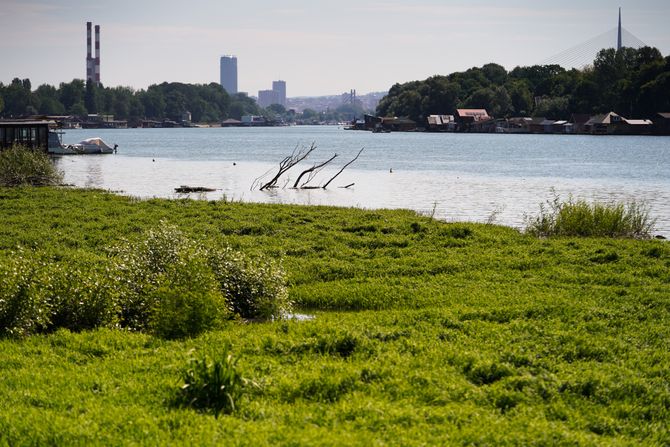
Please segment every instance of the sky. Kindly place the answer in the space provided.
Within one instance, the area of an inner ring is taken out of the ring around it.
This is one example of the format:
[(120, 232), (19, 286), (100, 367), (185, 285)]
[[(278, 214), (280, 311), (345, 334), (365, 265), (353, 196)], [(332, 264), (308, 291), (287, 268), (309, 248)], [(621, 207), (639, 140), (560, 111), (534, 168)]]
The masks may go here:
[(273, 80), (286, 80), (288, 97), (334, 95), (356, 89), (359, 94), (388, 90), (393, 84), (422, 79), (438, 74), (444, 75), (495, 61), (508, 69), (521, 65), (533, 65), (616, 27), (619, 6), (623, 10), (623, 26), (648, 45), (657, 47), (665, 56), (670, 55), (670, 0), (531, 0), (341, 0), (324, 2), (320, 0), (180, 0), (117, 0), (108, 2), (75, 0), (0, 0), (0, 82), (7, 83), (16, 77), (30, 79), (34, 87), (85, 78), (86, 21), (101, 26), (101, 80), (104, 86), (128, 86), (139, 90), (160, 82), (206, 83), (219, 81), (219, 56), (231, 54), (238, 57), (238, 89), (255, 96), (259, 90), (271, 89)]

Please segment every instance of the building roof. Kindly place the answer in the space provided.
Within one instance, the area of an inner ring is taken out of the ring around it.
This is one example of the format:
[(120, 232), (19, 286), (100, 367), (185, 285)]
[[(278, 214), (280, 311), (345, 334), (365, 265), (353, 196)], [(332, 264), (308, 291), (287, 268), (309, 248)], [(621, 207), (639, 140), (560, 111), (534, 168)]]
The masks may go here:
[(457, 109), (457, 114), (462, 117), (465, 116), (474, 116), (472, 117), (488, 116), (487, 110), (483, 109)]
[(626, 119), (624, 120), (627, 124), (632, 125), (651, 125), (654, 123), (650, 120), (642, 119)]
[(24, 126), (47, 125), (55, 125), (56, 123), (51, 120), (20, 120), (22, 119), (14, 120), (4, 120), (0, 119), (0, 125), (5, 126)]
[(589, 125), (598, 124), (609, 124), (618, 122), (625, 121), (625, 118), (621, 116), (614, 112), (608, 112), (610, 113), (597, 115), (590, 118), (585, 124)]
[(571, 122), (575, 124), (583, 124), (587, 122), (588, 122), (591, 117), (589, 114), (572, 114), (570, 121)]

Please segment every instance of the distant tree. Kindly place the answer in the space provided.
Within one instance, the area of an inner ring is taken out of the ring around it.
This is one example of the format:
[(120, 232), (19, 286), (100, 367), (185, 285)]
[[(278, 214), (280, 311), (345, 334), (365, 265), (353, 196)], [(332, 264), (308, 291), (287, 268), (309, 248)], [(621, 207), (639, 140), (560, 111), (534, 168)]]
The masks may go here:
[(89, 78), (86, 82), (85, 91), (85, 96), (84, 103), (87, 109), (91, 113), (98, 113), (98, 97), (97, 86)]
[(301, 116), (303, 120), (312, 120), (318, 118), (319, 113), (312, 109), (308, 108), (307, 108), (302, 111), (302, 116)]
[(282, 116), (286, 113), (286, 109), (283, 105), (279, 104), (272, 104), (266, 108), (271, 111), (277, 115)]
[(151, 85), (146, 92), (142, 92), (139, 94), (139, 98), (143, 105), (145, 110), (145, 117), (157, 120), (162, 120), (165, 116), (166, 102), (163, 93), (155, 85)]
[(494, 63), (485, 64), (481, 69), (484, 75), (492, 84), (499, 85), (503, 85), (507, 80), (508, 74), (505, 68), (500, 65)]
[(71, 110), (75, 104), (81, 102), (84, 106), (85, 88), (85, 84), (83, 80), (75, 79), (69, 83), (61, 83), (59, 87), (60, 101), (66, 110)]
[(507, 90), (504, 86), (500, 86), (495, 88), (492, 102), (490, 106), (491, 107), (489, 112), (493, 116), (497, 118), (503, 118), (509, 116), (514, 110), (511, 98)]
[(490, 88), (480, 88), (474, 92), (466, 99), (464, 104), (466, 108), (470, 108), (485, 109), (491, 112), (494, 106), (495, 96), (495, 92)]
[(88, 112), (83, 102), (84, 101), (79, 101), (71, 106), (67, 111), (70, 114), (76, 116), (82, 117), (86, 117), (88, 114)]
[(527, 81), (520, 79), (510, 79), (505, 86), (509, 95), (513, 112), (514, 113), (521, 116), (527, 116), (533, 111), (533, 97), (529, 87)]
[(130, 99), (129, 104), (128, 115), (128, 119), (129, 125), (134, 126), (138, 126), (145, 115), (145, 111), (144, 106), (141, 101), (139, 94), (135, 94)]
[(555, 120), (562, 119), (568, 119), (570, 116), (569, 105), (569, 101), (567, 97), (557, 97), (553, 98), (546, 98), (541, 101), (535, 109), (534, 116), (539, 117), (544, 117)]

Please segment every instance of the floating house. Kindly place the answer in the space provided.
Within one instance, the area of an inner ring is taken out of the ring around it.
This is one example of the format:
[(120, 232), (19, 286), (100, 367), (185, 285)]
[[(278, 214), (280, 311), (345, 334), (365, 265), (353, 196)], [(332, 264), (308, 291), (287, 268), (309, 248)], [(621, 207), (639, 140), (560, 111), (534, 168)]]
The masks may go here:
[(457, 126), (454, 115), (430, 115), (427, 119), (427, 130), (435, 132), (452, 132), (456, 131)]
[(656, 115), (654, 123), (653, 133), (657, 135), (670, 135), (670, 113), (661, 112)]
[(48, 152), (49, 140), (49, 129), (56, 127), (56, 122), (49, 120), (0, 120), (0, 150), (10, 147), (16, 143), (18, 143), (33, 149), (43, 150), (44, 152)]

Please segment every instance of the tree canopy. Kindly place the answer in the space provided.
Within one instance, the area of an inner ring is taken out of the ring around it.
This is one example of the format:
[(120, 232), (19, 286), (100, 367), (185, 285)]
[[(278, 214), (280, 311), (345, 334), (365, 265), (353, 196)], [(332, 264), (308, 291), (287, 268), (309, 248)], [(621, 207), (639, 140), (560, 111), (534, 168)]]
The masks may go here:
[(253, 99), (240, 94), (231, 96), (217, 83), (203, 84), (163, 83), (151, 86), (147, 89), (137, 91), (129, 87), (106, 87), (76, 79), (68, 83), (62, 83), (57, 87), (45, 84), (32, 91), (31, 80), (15, 78), (9, 85), (0, 85), (0, 116), (9, 117), (19, 117), (38, 114), (49, 115), (58, 115), (69, 114), (83, 116), (91, 113), (112, 114), (116, 119), (127, 120), (135, 126), (142, 119), (164, 120), (163, 119), (181, 120), (184, 112), (190, 112), (193, 122), (216, 122), (228, 118), (240, 119), (244, 114), (260, 114), (261, 110)]
[(542, 116), (550, 118), (569, 118), (571, 113), (592, 114), (615, 111), (627, 117), (653, 118), (656, 112), (670, 112), (670, 57), (664, 57), (657, 48), (644, 47), (638, 49), (624, 48), (620, 50), (604, 49), (599, 52), (592, 65), (579, 70), (575, 69), (567, 70), (558, 65), (539, 65), (515, 68), (508, 72), (502, 66), (492, 63), (447, 75), (436, 75), (421, 81), (413, 81), (392, 86), (387, 96), (382, 99), (377, 108), (377, 115), (407, 117), (421, 123), (430, 114), (453, 114), (457, 108), (484, 108), (494, 117), (527, 116)]

